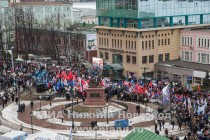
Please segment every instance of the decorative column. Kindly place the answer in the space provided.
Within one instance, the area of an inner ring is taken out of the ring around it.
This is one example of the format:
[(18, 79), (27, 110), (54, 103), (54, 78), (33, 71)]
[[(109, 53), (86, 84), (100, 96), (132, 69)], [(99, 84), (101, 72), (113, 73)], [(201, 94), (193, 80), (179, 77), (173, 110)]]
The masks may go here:
[(171, 16), (170, 19), (170, 25), (172, 28), (173, 24), (173, 16)]
[(200, 17), (200, 24), (203, 24), (203, 14), (201, 14)]
[(138, 29), (141, 29), (141, 19), (138, 19)]
[(185, 25), (188, 25), (188, 15), (186, 15), (185, 18)]
[(158, 27), (157, 26), (157, 18), (153, 18), (154, 24), (154, 28)]

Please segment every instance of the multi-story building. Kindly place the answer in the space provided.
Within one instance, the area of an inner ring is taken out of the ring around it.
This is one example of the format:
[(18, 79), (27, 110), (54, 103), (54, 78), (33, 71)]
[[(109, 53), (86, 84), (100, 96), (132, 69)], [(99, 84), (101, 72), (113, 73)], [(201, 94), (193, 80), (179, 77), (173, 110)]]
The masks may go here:
[(14, 3), (10, 3), (10, 7), (16, 8), (19, 7), (23, 8), (24, 11), (28, 9), (31, 9), (33, 12), (34, 16), (39, 23), (41, 24), (45, 24), (47, 18), (55, 17), (55, 18), (59, 20), (59, 22), (70, 23), (74, 23), (73, 12), (72, 3), (71, 3), (67, 1), (60, 1), (58, 2), (24, 2)]
[(210, 53), (210, 29), (196, 29), (194, 30), (181, 30), (180, 35), (180, 53), (181, 59), (185, 61), (201, 63), (206, 64), (210, 64), (210, 57), (209, 59)]
[(155, 0), (140, 1), (134, 0), (131, 1), (127, 0), (97, 0), (96, 2), (98, 21), (97, 31), (98, 39), (97, 37), (98, 43), (97, 42), (98, 50), (98, 57), (102, 57), (105, 62), (114, 63), (119, 63), (123, 65), (125, 75), (128, 73), (135, 73), (139, 77), (143, 76), (144, 71), (141, 71), (141, 68), (149, 68), (149, 71), (144, 74), (149, 77), (156, 77), (156, 73), (154, 64), (158, 62), (178, 59), (180, 54), (179, 48), (180, 44), (180, 29), (188, 28), (205, 27), (210, 25), (209, 15), (210, 13), (209, 9), (210, 1), (185, 1), (167, 0), (169, 1)]

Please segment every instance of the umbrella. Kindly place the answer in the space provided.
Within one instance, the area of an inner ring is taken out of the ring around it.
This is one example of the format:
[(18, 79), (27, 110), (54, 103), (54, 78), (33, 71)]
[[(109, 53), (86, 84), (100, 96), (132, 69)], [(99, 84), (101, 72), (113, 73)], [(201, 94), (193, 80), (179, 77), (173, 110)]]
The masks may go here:
[(18, 62), (22, 62), (25, 61), (21, 58), (17, 58), (16, 61)]

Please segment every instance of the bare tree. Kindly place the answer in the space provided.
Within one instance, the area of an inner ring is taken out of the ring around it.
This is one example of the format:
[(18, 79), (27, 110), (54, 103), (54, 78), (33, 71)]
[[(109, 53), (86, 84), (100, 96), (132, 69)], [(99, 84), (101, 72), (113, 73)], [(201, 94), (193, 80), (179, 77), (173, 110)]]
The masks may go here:
[(47, 41), (49, 41), (49, 45), (53, 48), (55, 57), (57, 59), (59, 66), (60, 64), (60, 52), (58, 48), (58, 46), (60, 42), (60, 38), (58, 29), (59, 27), (58, 28), (59, 24), (56, 21), (57, 19), (55, 15), (51, 15), (51, 17), (47, 18), (46, 19), (46, 29), (49, 30), (50, 30), (49, 40)]

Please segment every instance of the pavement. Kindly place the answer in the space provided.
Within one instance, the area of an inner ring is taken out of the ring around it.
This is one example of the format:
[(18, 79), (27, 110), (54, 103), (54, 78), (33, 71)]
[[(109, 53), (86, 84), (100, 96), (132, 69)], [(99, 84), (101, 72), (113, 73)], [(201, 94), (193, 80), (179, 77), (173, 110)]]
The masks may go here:
[[(16, 130), (20, 130), (20, 126), (22, 123), (24, 127), (23, 131), (24, 131), (30, 134), (31, 132), (31, 126), (28, 119), (28, 122), (26, 123), (20, 120), (18, 116), (18, 113), (16, 112), (17, 108), (11, 108), (12, 106), (15, 107), (14, 103), (9, 103), (4, 109), (0, 108), (1, 113), (0, 114), (0, 120), (2, 120), (2, 124), (0, 127), (0, 134), (8, 132), (12, 130), (12, 129)], [(44, 121), (43, 120), (38, 123), (33, 126), (34, 130), (34, 132), (38, 132), (38, 131), (47, 129), (50, 130), (54, 131), (57, 133), (62, 134), (68, 136), (69, 134), (69, 130), (59, 129), (59, 125), (51, 124), (51, 128), (50, 126), (44, 126), (45, 128), (42, 127), (37, 124), (41, 123), (41, 125)], [(132, 131), (122, 132), (124, 133), (118, 132), (112, 132), (98, 131), (97, 134), (97, 138), (100, 139), (108, 139), (106, 138), (112, 139), (116, 138), (120, 139), (120, 138), (125, 136), (131, 132)], [(75, 133), (73, 133), (74, 139), (75, 140), (91, 139), (95, 138), (96, 132), (91, 130), (92, 131), (78, 131)], [(169, 135), (178, 135), (176, 136), (182, 137), (186, 135), (188, 131), (187, 127), (181, 130), (178, 130), (178, 126), (175, 126), (175, 130), (171, 130), (171, 126), (167, 121), (164, 128), (168, 128), (169, 132)], [(142, 122), (137, 124), (133, 126), (140, 126), (144, 128), (154, 132), (154, 126), (152, 122), (148, 123)], [(135, 106), (138, 104), (132, 103), (127, 103), (129, 107), (131, 112), (135, 111)], [(64, 102), (63, 99), (57, 98), (54, 100), (57, 101)], [(141, 111), (145, 112), (144, 111), (144, 105), (141, 105)], [(160, 131), (160, 135), (164, 135), (164, 130)], [(48, 101), (45, 105), (47, 106), (47, 103), (49, 103)], [(51, 108), (57, 108), (55, 106)], [(29, 112), (29, 111), (30, 110), (26, 111)], [(49, 110), (49, 105), (48, 108)], [(13, 115), (10, 114), (12, 113)]]
[[(23, 122), (18, 119), (18, 114), (16, 111), (17, 109), (17, 108), (15, 109), (9, 108), (13, 106), (14, 108), (14, 103), (12, 103), (10, 104), (2, 110), (1, 108), (1, 110), (3, 114), (0, 115), (0, 119), (2, 120), (2, 125), (0, 128), (0, 133), (5, 133), (11, 130), (11, 128), (17, 130), (21, 129), (20, 128), (20, 125), (23, 124), (24, 128), (23, 130), (30, 134), (31, 132), (31, 125)], [(110, 139), (114, 139), (114, 137), (120, 139), (120, 137), (124, 137), (132, 131), (123, 132), (123, 133), (119, 134), (119, 132), (110, 132), (100, 131), (98, 132), (97, 133), (97, 138), (100, 139), (105, 139), (109, 138)], [(95, 138), (96, 131), (77, 131), (77, 133), (73, 133), (74, 139), (74, 140), (91, 139)], [(182, 129), (182, 131), (178, 130), (178, 126), (175, 126), (175, 130), (172, 131), (171, 126), (167, 121), (164, 127), (169, 129), (169, 135), (176, 135), (180, 137), (181, 137), (185, 136), (188, 131), (188, 129)], [(36, 126), (33, 126), (35, 132), (42, 130), (49, 129), (56, 132), (67, 136), (68, 134), (69, 136), (69, 130), (63, 130), (57, 129), (57, 130), (49, 128), (44, 128), (34, 125)], [(144, 128), (150, 130), (150, 131), (154, 131), (154, 125), (149, 125), (151, 126), (144, 126)], [(162, 135), (164, 135), (164, 130), (160, 131), (161, 136)], [(145, 110), (143, 109), (144, 105), (141, 105), (141, 111)], [(11, 112), (15, 112), (12, 116), (11, 117)], [(128, 103), (128, 105), (134, 104), (136, 103)], [(5, 114), (8, 114), (6, 118), (5, 119)], [(143, 127), (140, 125), (139, 125), (139, 126)]]

